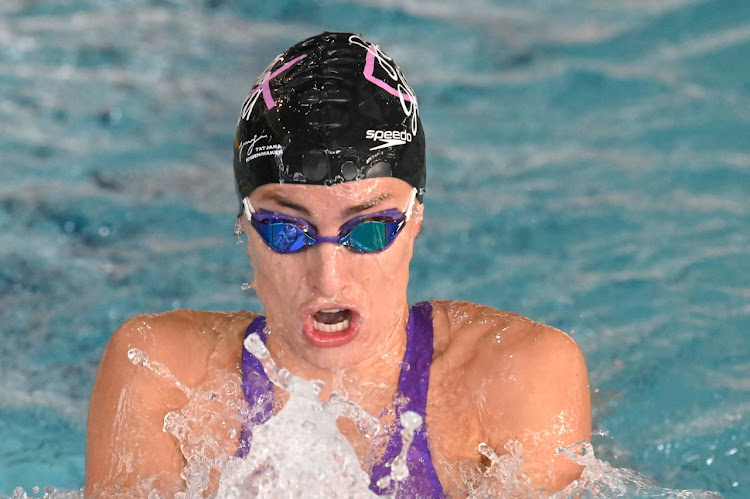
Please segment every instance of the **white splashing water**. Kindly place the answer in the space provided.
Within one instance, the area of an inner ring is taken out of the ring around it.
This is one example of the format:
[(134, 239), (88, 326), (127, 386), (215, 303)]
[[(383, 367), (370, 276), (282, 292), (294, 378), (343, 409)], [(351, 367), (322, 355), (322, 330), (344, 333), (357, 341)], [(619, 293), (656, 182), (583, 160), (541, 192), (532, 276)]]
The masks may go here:
[[(377, 497), (369, 488), (370, 477), (361, 467), (356, 453), (347, 439), (339, 432), (336, 421), (340, 416), (351, 419), (362, 434), (372, 439), (378, 436), (381, 428), (378, 420), (339, 393), (333, 392), (326, 403), (319, 398), (323, 383), (303, 379), (276, 365), (260, 338), (254, 334), (245, 339), (245, 347), (262, 363), (270, 381), (290, 394), (286, 405), (266, 422), (253, 428), (251, 452), (244, 458), (235, 457), (234, 449), (224, 448), (218, 440), (206, 434), (205, 428), (225, 428), (230, 439), (236, 442), (238, 436), (235, 427), (251, 416), (258, 408), (248, 407), (241, 395), (241, 381), (236, 373), (220, 371), (210, 380), (193, 390), (179, 382), (165, 365), (151, 359), (142, 351), (132, 348), (127, 354), (132, 364), (148, 369), (183, 391), (190, 400), (186, 406), (165, 416), (164, 429), (176, 437), (187, 463), (179, 476), (184, 482), (183, 490), (162, 490), (159, 485), (170, 481), (162, 473), (143, 479), (133, 488), (110, 487), (97, 491), (96, 497), (128, 498), (135, 497), (190, 499), (207, 497), (227, 499), (283, 497)], [(470, 462), (455, 463), (462, 481), (460, 488), (472, 499), (503, 497), (550, 497), (556, 499), (579, 497), (617, 497), (718, 498), (720, 494), (698, 490), (676, 490), (659, 487), (652, 479), (628, 469), (618, 469), (595, 457), (591, 443), (579, 443), (559, 451), (585, 467), (582, 476), (560, 492), (551, 495), (534, 488), (528, 475), (523, 472), (523, 448), (519, 442), (508, 442), (502, 455), (483, 442), (477, 449), (492, 464), (485, 466)], [(380, 480), (377, 485), (383, 488), (407, 479), (406, 454), (416, 431), (424, 421), (418, 414), (407, 411), (401, 416), (403, 446), (400, 453), (390, 465), (391, 473)], [(84, 499), (83, 490), (63, 490), (47, 487), (42, 491), (44, 499)], [(9, 499), (25, 499), (38, 496), (38, 487), (30, 495), (20, 486)], [(227, 414), (235, 415), (233, 422), (225, 420)], [(220, 404), (229, 410), (214, 410)]]
[(319, 382), (305, 380), (277, 367), (257, 335), (250, 335), (245, 341), (245, 346), (263, 365), (267, 375), (272, 382), (289, 393), (289, 398), (283, 409), (265, 423), (253, 428), (251, 450), (246, 459), (233, 458), (223, 471), (217, 496), (226, 498), (261, 497), (317, 497), (368, 497), (374, 495), (368, 490), (369, 478), (360, 467), (358, 457), (348, 440), (339, 433), (336, 423), (337, 416), (350, 416), (369, 437), (375, 436), (379, 429), (378, 421), (341, 396), (335, 395), (324, 405), (318, 397), (322, 387)]
[(518, 442), (509, 442), (503, 447), (508, 453), (500, 456), (488, 444), (480, 444), (477, 450), (491, 462), (489, 467), (480, 466), (473, 463), (460, 463), (459, 468), (469, 499), (487, 499), (499, 497), (546, 497), (553, 499), (632, 497), (642, 497), (682, 499), (714, 499), (722, 497), (718, 493), (701, 490), (678, 490), (659, 487), (654, 480), (633, 470), (622, 468), (615, 468), (608, 463), (596, 458), (591, 444), (582, 442), (559, 450), (558, 451), (584, 467), (581, 477), (557, 493), (546, 493), (533, 487), (529, 476), (524, 473), (522, 469), (524, 455), (522, 445)]

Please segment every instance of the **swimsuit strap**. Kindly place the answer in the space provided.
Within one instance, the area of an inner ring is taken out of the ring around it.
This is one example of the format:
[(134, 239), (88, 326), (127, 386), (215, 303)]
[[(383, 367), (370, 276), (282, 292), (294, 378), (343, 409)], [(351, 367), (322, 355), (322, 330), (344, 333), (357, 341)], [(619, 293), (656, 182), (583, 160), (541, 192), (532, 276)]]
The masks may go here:
[(407, 330), (407, 344), (399, 380), (399, 394), (409, 400), (404, 406), (396, 406), (396, 430), (392, 435), (381, 461), (372, 469), (370, 489), (379, 494), (389, 493), (389, 488), (381, 489), (376, 484), (380, 478), (390, 473), (389, 465), (400, 453), (402, 445), (401, 433), (403, 429), (399, 421), (402, 413), (406, 411), (417, 412), (423, 419), (423, 423), (415, 433), (413, 442), (407, 454), (407, 466), (409, 470), (409, 477), (398, 485), (398, 495), (406, 497), (443, 497), (444, 493), (433, 464), (426, 431), (426, 404), (433, 350), (433, 337), (432, 308), (430, 302), (420, 302), (411, 307)]
[[(272, 402), (273, 392), (273, 385), (268, 378), (260, 361), (243, 346), (242, 355), (242, 362), (240, 368), (242, 379), (242, 389), (246, 400), (250, 405), (248, 416), (243, 424), (239, 448), (237, 452), (237, 457), (244, 457), (249, 453), (252, 435), (252, 427), (266, 422), (272, 414), (273, 410)], [(245, 340), (250, 334), (257, 333), (265, 345), (267, 339), (265, 331), (266, 321), (265, 316), (258, 316), (249, 325), (244, 336)]]

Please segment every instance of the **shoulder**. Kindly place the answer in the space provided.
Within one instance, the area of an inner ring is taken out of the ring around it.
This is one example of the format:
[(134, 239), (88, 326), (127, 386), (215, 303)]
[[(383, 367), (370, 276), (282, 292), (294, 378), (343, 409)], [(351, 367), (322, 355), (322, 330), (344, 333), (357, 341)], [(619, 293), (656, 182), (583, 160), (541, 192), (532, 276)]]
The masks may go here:
[[(245, 312), (222, 313), (179, 310), (162, 314), (146, 314), (133, 317), (117, 329), (105, 348), (91, 395), (87, 430), (86, 485), (87, 496), (92, 495), (95, 485), (102, 487), (116, 484), (123, 487), (133, 486), (139, 479), (160, 472), (169, 472), (178, 478), (183, 465), (183, 458), (175, 440), (163, 430), (165, 414), (187, 404), (190, 391), (220, 369), (235, 369), (241, 357), (242, 333), (255, 315)], [(140, 455), (138, 462), (130, 462), (128, 456)]]
[(588, 378), (586, 364), (580, 348), (571, 337), (559, 329), (539, 323), (521, 315), (467, 302), (439, 301), (433, 303), (433, 315), (436, 332), (440, 329), (442, 333), (436, 336), (436, 354), (452, 357), (454, 364), (463, 364), (467, 389), (480, 394), (483, 402), (479, 407), (487, 413), (479, 415), (487, 422), (494, 421), (493, 428), (503, 428), (496, 438), (502, 445), (509, 439), (519, 437), (516, 433), (550, 426), (551, 421), (563, 412), (581, 422), (584, 428), (590, 419)]
[(129, 319), (118, 328), (110, 339), (103, 355), (100, 369), (106, 367), (106, 363), (122, 366), (133, 363), (131, 358), (135, 352), (141, 352), (151, 359), (169, 367), (181, 381), (191, 384), (198, 381), (207, 367), (206, 360), (213, 355), (225, 353), (229, 356), (230, 348), (241, 343), (242, 332), (256, 315), (249, 312), (211, 312), (183, 309), (159, 314), (141, 314)]
[(567, 365), (570, 361), (583, 362), (583, 357), (579, 347), (569, 335), (554, 327), (536, 322), (522, 315), (464, 301), (439, 300), (431, 302), (433, 310), (433, 322), (436, 333), (435, 343), (437, 354), (456, 347), (468, 348), (473, 363), (491, 362), (495, 364), (501, 359), (508, 363), (526, 365), (543, 369), (559, 364)]
[(462, 389), (471, 394), (475, 415), (481, 423), (481, 439), (501, 454), (507, 443), (515, 442), (523, 448), (524, 468), (535, 486), (551, 490), (559, 490), (580, 474), (580, 466), (558, 454), (558, 449), (590, 439), (591, 423), (590, 399), (586, 364), (581, 350), (571, 337), (556, 328), (535, 322), (523, 316), (465, 302), (433, 302), (436, 354), (444, 365), (460, 368)]

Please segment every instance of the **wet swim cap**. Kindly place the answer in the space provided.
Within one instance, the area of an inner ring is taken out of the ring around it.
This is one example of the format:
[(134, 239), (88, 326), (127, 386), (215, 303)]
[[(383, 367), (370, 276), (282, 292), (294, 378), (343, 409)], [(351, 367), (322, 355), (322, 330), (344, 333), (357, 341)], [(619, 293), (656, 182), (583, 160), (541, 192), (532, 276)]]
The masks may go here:
[(243, 105), (236, 132), (234, 148), (234, 169), (237, 193), (240, 201), (258, 187), (270, 183), (286, 183), (327, 185), (367, 178), (390, 177), (402, 179), (418, 189), (418, 200), (422, 200), (426, 178), (424, 134), (419, 116), (416, 96), (396, 64), (376, 46), (351, 33), (332, 33), (326, 32), (297, 44), (276, 58), (257, 80)]

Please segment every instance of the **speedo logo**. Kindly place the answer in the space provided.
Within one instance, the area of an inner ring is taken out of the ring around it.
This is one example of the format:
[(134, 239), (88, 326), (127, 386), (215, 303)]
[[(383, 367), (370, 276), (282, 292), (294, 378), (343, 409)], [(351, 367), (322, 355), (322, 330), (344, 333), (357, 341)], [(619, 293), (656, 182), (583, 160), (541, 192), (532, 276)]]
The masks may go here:
[(369, 149), (372, 151), (388, 147), (400, 145), (404, 145), (408, 142), (412, 142), (412, 134), (406, 131), (400, 130), (366, 130), (366, 139), (372, 140), (376, 142), (381, 142), (383, 143)]

